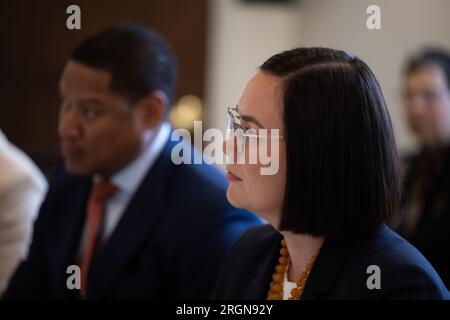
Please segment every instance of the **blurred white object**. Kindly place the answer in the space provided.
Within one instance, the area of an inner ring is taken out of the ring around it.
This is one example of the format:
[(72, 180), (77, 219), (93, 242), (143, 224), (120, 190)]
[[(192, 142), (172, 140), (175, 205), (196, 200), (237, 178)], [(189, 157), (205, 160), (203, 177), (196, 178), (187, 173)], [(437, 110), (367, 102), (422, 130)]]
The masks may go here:
[(26, 257), (29, 245), (31, 241), (33, 222), (37, 215), (40, 205), (47, 190), (47, 182), (43, 175), (37, 167), (28, 156), (8, 141), (0, 129), (0, 296), (6, 288), (10, 278), (17, 267), (20, 261)]

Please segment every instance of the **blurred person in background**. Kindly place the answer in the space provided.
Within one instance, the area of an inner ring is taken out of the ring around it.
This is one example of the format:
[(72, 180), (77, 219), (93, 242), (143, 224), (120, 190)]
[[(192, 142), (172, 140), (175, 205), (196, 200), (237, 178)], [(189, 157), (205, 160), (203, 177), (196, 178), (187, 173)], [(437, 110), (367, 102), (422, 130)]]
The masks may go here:
[(27, 253), (32, 234), (32, 227), (40, 205), (47, 190), (47, 181), (41, 172), (28, 156), (8, 141), (6, 137), (0, 129), (0, 296), (5, 289), (9, 280), (21, 259), (24, 259)]
[(406, 64), (405, 73), (404, 106), (409, 126), (420, 144), (420, 151), (416, 154), (404, 158), (405, 174), (404, 193), (402, 209), (403, 217), (398, 230), (418, 248), (429, 260), (439, 273), (448, 288), (450, 287), (450, 53), (443, 50), (435, 49), (426, 49), (410, 59)]
[[(18, 268), (4, 297), (10, 299), (189, 299), (208, 298), (211, 294), (222, 259), (238, 237), (249, 227), (260, 223), (259, 219), (247, 211), (235, 209), (227, 201), (225, 193), (227, 182), (223, 174), (209, 165), (175, 165), (170, 157), (174, 143), (170, 138), (172, 130), (167, 118), (175, 90), (176, 75), (174, 55), (165, 41), (155, 32), (143, 26), (127, 24), (111, 27), (85, 40), (73, 51), (60, 79), (61, 105), (58, 130), (65, 167), (53, 180), (38, 217), (28, 259)], [(77, 274), (68, 273), (69, 266), (80, 266), (81, 286), (68, 287), (68, 278)]]

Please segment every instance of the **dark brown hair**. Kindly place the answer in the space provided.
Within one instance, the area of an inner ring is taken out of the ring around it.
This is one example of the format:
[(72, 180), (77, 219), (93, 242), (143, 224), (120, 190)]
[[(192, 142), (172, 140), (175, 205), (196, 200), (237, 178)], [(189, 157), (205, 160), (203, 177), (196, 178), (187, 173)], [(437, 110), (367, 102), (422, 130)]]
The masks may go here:
[(87, 39), (74, 49), (70, 58), (93, 68), (107, 71), (112, 73), (111, 89), (122, 95), (131, 102), (135, 102), (154, 90), (161, 90), (165, 92), (171, 102), (173, 98), (176, 82), (176, 63), (174, 54), (163, 38), (156, 32), (146, 27), (134, 24), (121, 24), (109, 28)]
[(299, 48), (280, 53), (273, 56), (261, 65), (260, 70), (283, 78), (284, 114), (284, 133), (286, 141), (286, 181), (283, 208), (279, 228), (297, 233), (332, 238), (352, 237), (368, 234), (387, 221), (397, 212), (400, 196), (400, 171), (399, 158), (391, 122), (382, 92), (378, 82), (368, 66), (361, 59), (341, 51), (324, 48)]
[(426, 48), (421, 51), (416, 55), (412, 56), (407, 62), (405, 66), (405, 72), (407, 76), (415, 72), (419, 69), (435, 65), (442, 69), (444, 73), (447, 83), (447, 87), (450, 91), (450, 54), (443, 49), (431, 48)]

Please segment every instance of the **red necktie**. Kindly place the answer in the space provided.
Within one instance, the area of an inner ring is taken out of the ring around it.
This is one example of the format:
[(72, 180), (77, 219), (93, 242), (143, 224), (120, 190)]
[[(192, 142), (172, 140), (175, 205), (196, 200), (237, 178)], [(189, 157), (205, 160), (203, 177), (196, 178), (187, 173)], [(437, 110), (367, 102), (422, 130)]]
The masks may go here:
[(101, 221), (104, 213), (106, 200), (118, 190), (113, 184), (108, 181), (100, 181), (95, 183), (91, 191), (87, 206), (87, 219), (88, 223), (87, 228), (87, 239), (84, 254), (81, 263), (81, 297), (84, 298), (86, 294), (88, 274), (89, 268), (94, 251)]

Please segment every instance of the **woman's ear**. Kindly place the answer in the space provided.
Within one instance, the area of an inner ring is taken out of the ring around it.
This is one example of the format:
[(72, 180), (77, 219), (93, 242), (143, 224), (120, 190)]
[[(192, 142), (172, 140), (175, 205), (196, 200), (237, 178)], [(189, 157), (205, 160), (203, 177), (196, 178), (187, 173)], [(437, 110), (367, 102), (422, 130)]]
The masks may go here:
[(144, 126), (148, 129), (154, 129), (160, 126), (164, 120), (169, 106), (169, 100), (166, 94), (161, 90), (154, 90), (140, 100), (138, 107), (139, 111), (139, 116), (140, 120)]

